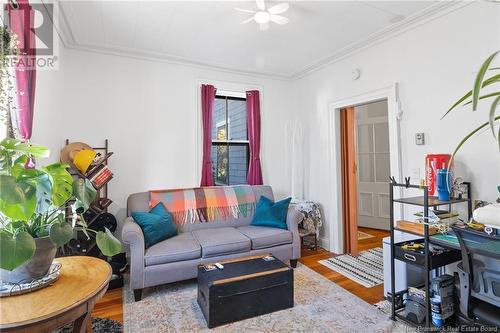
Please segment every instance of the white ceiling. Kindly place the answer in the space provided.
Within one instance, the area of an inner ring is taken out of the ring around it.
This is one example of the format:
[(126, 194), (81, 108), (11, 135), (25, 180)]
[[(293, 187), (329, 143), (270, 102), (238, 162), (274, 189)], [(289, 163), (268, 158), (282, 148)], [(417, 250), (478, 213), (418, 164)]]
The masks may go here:
[[(255, 2), (213, 1), (62, 1), (60, 7), (66, 32), (65, 43), (71, 47), (179, 62), (210, 66), (243, 72), (290, 78), (301, 74), (339, 56), (348, 50), (401, 28), (445, 7), (445, 3), (434, 1), (290, 1), (290, 9), (283, 15), (291, 19), (288, 25), (271, 24), (269, 30), (260, 31), (258, 25), (253, 22), (244, 25), (238, 24), (252, 14), (235, 11), (235, 7), (255, 10)], [(281, 1), (270, 1), (268, 6)]]

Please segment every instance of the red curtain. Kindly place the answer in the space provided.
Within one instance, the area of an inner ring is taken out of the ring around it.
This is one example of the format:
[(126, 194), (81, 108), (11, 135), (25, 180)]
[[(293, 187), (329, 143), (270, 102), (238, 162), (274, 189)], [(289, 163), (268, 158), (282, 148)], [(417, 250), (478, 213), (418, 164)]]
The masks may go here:
[(211, 155), (212, 141), (211, 137), (212, 127), (212, 118), (215, 99), (216, 89), (213, 85), (202, 85), (201, 88), (202, 124), (203, 130), (203, 150), (202, 171), (200, 187), (201, 187), (214, 185), (212, 171)]
[(263, 185), (260, 158), (260, 133), (261, 129), (260, 114), (260, 102), (259, 91), (254, 90), (246, 92), (247, 116), (248, 135), (250, 151), (250, 158), (247, 179), (248, 184), (253, 185)]
[(18, 116), (19, 124), (12, 124), (18, 129), (22, 139), (29, 140), (32, 134), (34, 107), (36, 76), (36, 52), (34, 26), (34, 12), (29, 4), (29, 0), (18, 0), (17, 6), (13, 6), (11, 2), (6, 6), (8, 11), (9, 23), (11, 31), (17, 35), (19, 49), (20, 53), (18, 59), (15, 72), (17, 86), (18, 106), (17, 112)]

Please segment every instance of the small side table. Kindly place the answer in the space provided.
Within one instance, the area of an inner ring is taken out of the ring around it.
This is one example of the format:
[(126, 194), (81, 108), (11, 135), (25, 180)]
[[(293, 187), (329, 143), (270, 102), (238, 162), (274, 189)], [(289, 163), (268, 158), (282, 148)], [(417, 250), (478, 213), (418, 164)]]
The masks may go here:
[(37, 332), (50, 332), (70, 322), (74, 322), (73, 332), (91, 332), (91, 313), (97, 300), (101, 298), (107, 290), (112, 271), (110, 265), (105, 261), (93, 257), (73, 256), (54, 259), (62, 264), (60, 277), (53, 285), (30, 293), (0, 298), (0, 332), (21, 332), (26, 333)]
[(307, 237), (314, 236), (314, 245), (311, 245), (310, 248), (318, 249), (318, 245), (319, 233), (323, 224), (321, 211), (319, 203), (312, 201), (292, 200), (290, 206), (300, 211), (304, 215), (304, 219), (300, 222), (299, 227), (299, 234), (302, 240)]

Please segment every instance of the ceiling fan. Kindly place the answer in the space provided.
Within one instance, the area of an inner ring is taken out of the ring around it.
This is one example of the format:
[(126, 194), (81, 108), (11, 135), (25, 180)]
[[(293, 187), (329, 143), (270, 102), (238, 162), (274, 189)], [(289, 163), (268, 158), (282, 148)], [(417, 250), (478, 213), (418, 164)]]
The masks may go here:
[(261, 30), (267, 30), (269, 27), (269, 23), (272, 22), (282, 25), (289, 23), (289, 19), (283, 16), (277, 15), (286, 12), (289, 8), (289, 3), (281, 3), (270, 7), (266, 9), (266, 3), (262, 0), (256, 0), (257, 11), (251, 10), (246, 9), (236, 8), (235, 9), (242, 12), (254, 14), (253, 16), (241, 22), (241, 24), (246, 24), (252, 21), (254, 21), (259, 24)]

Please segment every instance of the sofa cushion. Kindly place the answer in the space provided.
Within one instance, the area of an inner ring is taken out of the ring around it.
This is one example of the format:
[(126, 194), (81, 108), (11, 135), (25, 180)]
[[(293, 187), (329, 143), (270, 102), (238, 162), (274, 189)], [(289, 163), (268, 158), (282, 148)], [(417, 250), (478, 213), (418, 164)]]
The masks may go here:
[(259, 200), (259, 201), (256, 207), (255, 213), (252, 220), (251, 225), (256, 226), (275, 227), (273, 228), (287, 229), (287, 225), (286, 220), (288, 209), (291, 199), (291, 197), (285, 199), (280, 201), (275, 202), (263, 196)]
[(245, 226), (237, 228), (237, 230), (246, 236), (251, 240), (252, 245), (252, 249), (260, 249), (272, 247), (285, 244), (289, 244), (293, 242), (292, 232), (286, 230), (275, 228), (270, 227), (254, 226)]
[(202, 249), (202, 258), (246, 252), (250, 250), (251, 246), (250, 240), (234, 228), (230, 227), (220, 227), (222, 228), (203, 229), (192, 231), (193, 236), (197, 239)]
[(176, 236), (160, 242), (147, 249), (145, 253), (145, 265), (149, 266), (181, 261), (196, 259), (201, 257), (201, 246), (193, 236), (191, 233), (181, 233)]
[(162, 203), (159, 203), (147, 213), (148, 212), (132, 212), (132, 216), (134, 220), (142, 229), (144, 236), (146, 249), (159, 242), (172, 237), (178, 234), (177, 228), (173, 221), (170, 213), (166, 209)]

